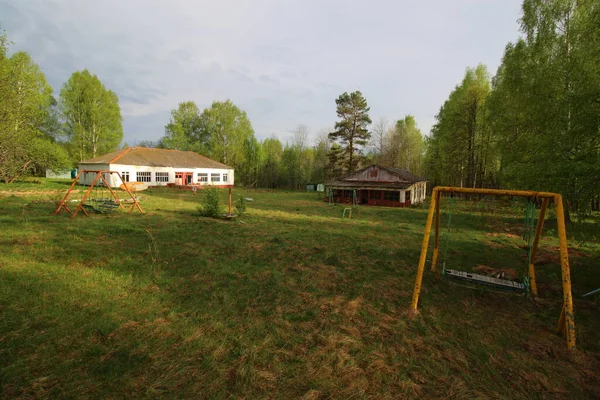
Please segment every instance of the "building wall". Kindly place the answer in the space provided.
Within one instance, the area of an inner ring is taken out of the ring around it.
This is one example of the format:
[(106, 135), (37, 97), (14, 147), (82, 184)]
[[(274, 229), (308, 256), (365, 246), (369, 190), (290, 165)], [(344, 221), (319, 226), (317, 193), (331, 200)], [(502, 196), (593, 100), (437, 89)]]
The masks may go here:
[[(182, 178), (177, 179), (176, 174), (191, 174), (191, 184), (200, 186), (213, 185), (223, 187), (234, 186), (234, 169), (194, 168), (183, 168), (161, 167), (139, 166), (116, 164), (110, 164), (110, 170), (119, 172), (126, 181), (129, 176), (129, 182), (139, 181), (144, 178), (138, 176), (138, 172), (150, 172), (150, 182), (144, 182), (149, 186), (166, 186), (169, 184), (186, 185)], [(116, 174), (112, 174), (111, 179), (111, 187), (118, 187), (123, 183)], [(168, 173), (168, 182), (158, 182), (156, 179), (156, 172)], [(208, 174), (208, 182), (200, 182), (198, 174), (204, 174)], [(219, 182), (211, 182), (211, 174), (219, 174)], [(223, 174), (227, 174), (227, 181), (223, 181)]]
[[(369, 190), (356, 188), (358, 204), (375, 206), (404, 207), (409, 206), (412, 204), (418, 204), (425, 201), (426, 182), (419, 182), (414, 184), (405, 190), (393, 189), (377, 189)], [(343, 204), (345, 203), (350, 204), (353, 200), (352, 188), (328, 188), (335, 191), (333, 198), (334, 202)], [(392, 196), (398, 199), (391, 199)], [(394, 196), (389, 194), (394, 192)]]
[(68, 179), (72, 179), (71, 174), (71, 169), (62, 170), (58, 171), (55, 172), (50, 169), (46, 169), (45, 173), (45, 177), (48, 178)]
[[(109, 170), (109, 164), (80, 164), (79, 167), (80, 172), (83, 170), (91, 170), (96, 171), (103, 170)], [(96, 175), (95, 171), (89, 173), (81, 173), (79, 180), (79, 184), (87, 186), (91, 185)], [(104, 178), (108, 180), (109, 176), (108, 175)]]

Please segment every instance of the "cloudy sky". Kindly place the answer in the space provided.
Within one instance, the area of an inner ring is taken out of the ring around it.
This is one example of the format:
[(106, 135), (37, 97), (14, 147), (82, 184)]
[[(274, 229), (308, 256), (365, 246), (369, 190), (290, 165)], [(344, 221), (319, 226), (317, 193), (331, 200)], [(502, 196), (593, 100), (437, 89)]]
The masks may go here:
[(247, 112), (259, 139), (275, 135), (286, 141), (296, 125), (305, 123), (313, 135), (335, 124), (335, 98), (345, 91), (361, 90), (370, 104), (372, 120), (385, 115), (390, 121), (412, 113), (424, 132), (429, 132), (439, 107), (462, 77), (466, 67), (485, 63), (494, 74), (507, 42), (517, 39), (521, 0), (235, 0), (102, 0), (0, 0), (0, 24), (14, 44), (13, 50), (27, 50), (41, 67), (57, 93), (72, 72), (87, 68), (119, 95), (124, 121), (125, 141), (132, 145), (139, 140), (156, 140), (162, 136), (171, 111), (180, 101), (193, 100), (203, 109), (216, 100), (230, 99)]

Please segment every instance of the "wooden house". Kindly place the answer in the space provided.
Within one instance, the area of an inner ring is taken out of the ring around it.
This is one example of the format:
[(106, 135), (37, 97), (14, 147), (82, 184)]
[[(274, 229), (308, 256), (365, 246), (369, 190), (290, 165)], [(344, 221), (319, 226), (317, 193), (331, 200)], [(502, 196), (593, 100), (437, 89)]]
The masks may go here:
[(403, 207), (424, 202), (426, 195), (426, 181), (402, 169), (372, 165), (333, 181), (326, 183), (327, 192), (331, 201), (339, 203), (351, 203), (355, 201), (361, 205)]

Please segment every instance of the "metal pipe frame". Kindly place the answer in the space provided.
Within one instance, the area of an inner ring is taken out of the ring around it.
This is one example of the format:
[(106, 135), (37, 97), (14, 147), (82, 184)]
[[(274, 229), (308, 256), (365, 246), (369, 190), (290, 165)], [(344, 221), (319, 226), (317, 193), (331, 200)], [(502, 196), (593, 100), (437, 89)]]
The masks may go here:
[(558, 193), (515, 190), (475, 189), (452, 187), (435, 187), (432, 193), (417, 272), (411, 306), (412, 312), (417, 312), (428, 248), (432, 228), (434, 213), (436, 217), (436, 230), (432, 263), (432, 270), (435, 270), (439, 243), (439, 205), (441, 193), (462, 193), (501, 196), (535, 197), (543, 199), (542, 207), (536, 228), (530, 259), (528, 260), (529, 274), (533, 279), (535, 290), (534, 294), (537, 294), (537, 286), (535, 279), (534, 261), (543, 227), (544, 218), (549, 201), (553, 199), (556, 212), (561, 264), (563, 295), (563, 305), (558, 327), (558, 331), (564, 334), (567, 346), (571, 351), (576, 348), (575, 328), (568, 253), (568, 248), (562, 196)]

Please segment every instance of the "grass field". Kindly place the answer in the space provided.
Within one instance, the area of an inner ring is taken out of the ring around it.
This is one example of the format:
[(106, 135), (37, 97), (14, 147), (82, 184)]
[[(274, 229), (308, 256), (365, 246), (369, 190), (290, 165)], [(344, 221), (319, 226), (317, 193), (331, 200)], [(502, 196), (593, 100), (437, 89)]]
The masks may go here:
[[(79, 216), (72, 221), (66, 214), (52, 216), (58, 189), (66, 189), (66, 182), (41, 180), (7, 192), (8, 185), (0, 185), (0, 398), (223, 398), (388, 399), (411, 398), (586, 399), (600, 397), (600, 296), (581, 298), (583, 293), (600, 287), (600, 228), (596, 219), (569, 228), (578, 351), (567, 352), (563, 338), (555, 333), (562, 300), (560, 270), (556, 254), (555, 222), (547, 222), (538, 269), (540, 300), (466, 288), (426, 271), (418, 316), (408, 314), (427, 209), (362, 208), (352, 220), (342, 219), (342, 208), (318, 200), (316, 194), (269, 191), (236, 191), (254, 199), (245, 215), (232, 221), (202, 218), (196, 209), (203, 195), (175, 189), (152, 189), (140, 194), (144, 213)], [(478, 265), (525, 270), (525, 251), (521, 248), (522, 210), (512, 204), (463, 202), (457, 205), (444, 257), (449, 268), (468, 269)]]

